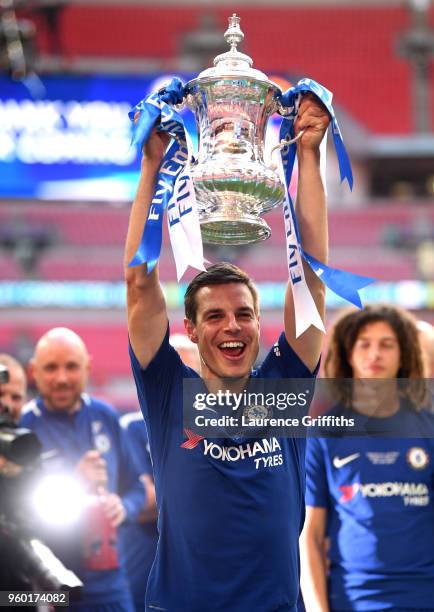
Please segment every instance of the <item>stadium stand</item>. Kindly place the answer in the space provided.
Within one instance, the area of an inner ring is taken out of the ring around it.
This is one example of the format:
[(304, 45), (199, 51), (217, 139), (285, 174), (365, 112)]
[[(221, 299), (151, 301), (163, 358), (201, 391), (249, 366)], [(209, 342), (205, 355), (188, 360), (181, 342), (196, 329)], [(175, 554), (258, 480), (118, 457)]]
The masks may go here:
[[(128, 214), (127, 208), (112, 208), (105, 206), (74, 206), (62, 204), (20, 204), (3, 204), (0, 208), (0, 223), (3, 228), (13, 226), (17, 219), (31, 227), (45, 227), (53, 237), (53, 244), (43, 252), (38, 263), (37, 276), (42, 280), (93, 280), (120, 281), (123, 276), (122, 267), (123, 245), (126, 233)], [(329, 220), (332, 265), (348, 269), (353, 272), (370, 275), (382, 280), (417, 279), (418, 275), (413, 244), (404, 242), (419, 232), (420, 222), (427, 228), (434, 227), (434, 208), (413, 202), (408, 204), (391, 203), (351, 211), (336, 209), (330, 211)], [(272, 230), (272, 236), (265, 245), (240, 252), (236, 260), (239, 265), (251, 270), (257, 280), (282, 281), (286, 276), (285, 262), (281, 257), (283, 237), (283, 225), (280, 209), (267, 215), (267, 220)], [(2, 261), (3, 279), (25, 278), (25, 273), (18, 268), (10, 254)], [(163, 278), (171, 280), (175, 279), (175, 270), (170, 252), (164, 252), (160, 263)], [(396, 239), (402, 248), (396, 248)], [(225, 257), (224, 248), (219, 255)], [(270, 266), (270, 260), (277, 263)]]
[[(309, 76), (331, 87), (339, 104), (345, 108), (362, 124), (373, 132), (383, 134), (407, 134), (411, 132), (410, 68), (408, 63), (396, 53), (398, 37), (409, 25), (409, 12), (403, 4), (392, 5), (351, 3), (351, 6), (326, 5), (308, 6), (275, 6), (271, 11), (268, 6), (239, 6), (243, 29), (247, 35), (246, 50), (254, 58), (255, 66), (268, 73), (281, 72), (296, 77)], [(60, 37), (66, 62), (73, 66), (79, 57), (112, 59), (143, 58), (162, 71), (174, 70), (182, 35), (198, 27), (198, 6), (178, 6), (175, 11), (172, 6), (101, 3), (91, 5), (70, 3), (60, 13)], [(227, 25), (228, 8), (217, 5), (212, 11), (222, 32)], [(38, 44), (43, 52), (49, 49), (47, 29), (39, 18), (38, 29)], [(434, 76), (431, 72), (430, 84), (431, 94), (434, 90)], [(434, 25), (434, 7), (430, 8), (430, 22)], [(434, 106), (431, 110), (434, 120)]]
[[(247, 43), (241, 48), (254, 59), (254, 66), (271, 75), (283, 75), (293, 80), (309, 75), (334, 91), (339, 111), (348, 118), (354, 133), (343, 131), (349, 150), (357, 150), (361, 133), (365, 139), (412, 137), (411, 65), (398, 54), (398, 38), (412, 24), (408, 8), (399, 2), (358, 3), (353, 5), (319, 3), (315, 5), (241, 5), (235, 9), (241, 16)], [(203, 12), (213, 13), (219, 33), (225, 31), (229, 9), (218, 2), (211, 8), (198, 5), (161, 6), (155, 3), (89, 2), (60, 2), (56, 30), (49, 26), (45, 12), (36, 10), (43, 3), (21, 4), (20, 14), (36, 23), (39, 64), (54, 73), (92, 72), (102, 67), (106, 73), (146, 72), (171, 74), (181, 69), (182, 36), (197, 29)], [(29, 280), (54, 281), (122, 281), (123, 246), (128, 220), (128, 203), (49, 202), (3, 200), (0, 204), (0, 274), (2, 281)], [(339, 191), (333, 188), (329, 214), (330, 264), (383, 281), (434, 281), (434, 265), (421, 266), (420, 245), (426, 244), (433, 254), (434, 210), (432, 194), (419, 199), (412, 193), (406, 199), (372, 198), (368, 186), (372, 166), (381, 173), (381, 160), (355, 155), (351, 158), (359, 180), (365, 184), (365, 198), (355, 201), (354, 195), (339, 199)], [(0, 325), (0, 350), (19, 351), (23, 337), (26, 356), (36, 338), (53, 325), (68, 325), (82, 335), (93, 357), (92, 384), (96, 393), (117, 402), (122, 408), (136, 408), (127, 354), (125, 317), (121, 308), (111, 310), (37, 309), (7, 311)], [(266, 215), (273, 234), (266, 243), (234, 253), (234, 249), (205, 252), (209, 259), (233, 259), (259, 282), (282, 282), (288, 277), (281, 245), (284, 239), (280, 209)], [(10, 236), (26, 240), (36, 232), (41, 243), (30, 266), (11, 248)], [(280, 316), (271, 309), (263, 318), (262, 340), (266, 344), (274, 340), (281, 326)], [(174, 282), (176, 275), (171, 253), (167, 249), (160, 261), (161, 278)], [(182, 331), (182, 310), (173, 316), (173, 331)], [(434, 99), (434, 70), (429, 70), (427, 82), (429, 95)], [(434, 5), (428, 11), (428, 22), (434, 27)], [(419, 163), (404, 156), (404, 167)], [(432, 311), (423, 313), (423, 319), (432, 320)], [(434, 105), (430, 104), (431, 122), (434, 126)]]

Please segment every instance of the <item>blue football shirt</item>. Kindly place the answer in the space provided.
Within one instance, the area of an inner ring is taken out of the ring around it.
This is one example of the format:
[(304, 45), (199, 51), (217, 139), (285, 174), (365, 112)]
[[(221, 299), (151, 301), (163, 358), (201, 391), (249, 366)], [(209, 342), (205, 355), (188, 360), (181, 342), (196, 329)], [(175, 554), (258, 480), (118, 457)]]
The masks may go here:
[[(305, 440), (292, 438), (282, 439), (272, 438), (251, 440), (213, 439), (187, 440), (183, 430), (183, 378), (198, 378), (197, 374), (183, 364), (175, 350), (169, 345), (169, 331), (159, 350), (146, 369), (141, 368), (131, 349), (131, 359), (141, 407), (146, 421), (154, 470), (159, 517), (158, 521), (159, 537), (156, 559), (149, 576), (147, 596), (147, 609), (175, 612), (198, 612), (227, 610), (231, 612), (272, 612), (295, 611), (299, 590), (299, 562), (298, 539), (304, 516), (304, 472)], [(312, 374), (292, 350), (283, 333), (260, 367), (251, 375), (260, 378), (313, 378)]]
[[(331, 544), (329, 553), (330, 565), (328, 588), (330, 607), (335, 610), (373, 611), (403, 609), (426, 609), (434, 607), (434, 505), (433, 501), (434, 451), (434, 440), (427, 438), (340, 438), (308, 439), (306, 458), (306, 505), (326, 508), (328, 513), (327, 529)], [(413, 414), (412, 419), (406, 410), (403, 418), (410, 430), (417, 430), (432, 417), (426, 413)], [(388, 419), (381, 419), (384, 430), (389, 430)], [(394, 416), (389, 418), (392, 429), (398, 418)]]

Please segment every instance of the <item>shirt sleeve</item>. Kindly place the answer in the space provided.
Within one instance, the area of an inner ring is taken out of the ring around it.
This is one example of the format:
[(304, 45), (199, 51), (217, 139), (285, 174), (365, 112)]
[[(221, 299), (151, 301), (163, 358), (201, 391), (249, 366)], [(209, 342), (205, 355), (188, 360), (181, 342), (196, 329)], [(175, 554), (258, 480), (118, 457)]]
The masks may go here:
[(324, 450), (320, 439), (316, 438), (308, 438), (306, 448), (306, 490), (305, 501), (307, 506), (320, 507), (328, 508), (329, 504), (329, 498), (328, 483), (324, 459)]
[(319, 362), (313, 372), (311, 372), (291, 347), (287, 340), (284, 332), (282, 332), (278, 340), (269, 351), (264, 361), (257, 371), (259, 377), (264, 375), (285, 378), (316, 378), (319, 368)]
[(169, 342), (169, 327), (168, 327), (164, 338), (156, 354), (146, 368), (142, 368), (136, 357), (130, 343), (129, 348), (131, 363), (141, 409), (146, 422), (152, 419), (152, 414), (159, 414), (166, 409), (169, 403), (170, 395), (176, 378), (182, 378), (182, 369), (184, 366), (178, 354)]
[(161, 464), (173, 445), (173, 436), (177, 435), (182, 442), (183, 416), (183, 379), (197, 377), (193, 370), (184, 365), (178, 354), (169, 342), (169, 326), (166, 334), (156, 354), (146, 368), (141, 367), (130, 345), (130, 357), (140, 406), (146, 425), (152, 458), (160, 456), (162, 461), (155, 461), (155, 465)]

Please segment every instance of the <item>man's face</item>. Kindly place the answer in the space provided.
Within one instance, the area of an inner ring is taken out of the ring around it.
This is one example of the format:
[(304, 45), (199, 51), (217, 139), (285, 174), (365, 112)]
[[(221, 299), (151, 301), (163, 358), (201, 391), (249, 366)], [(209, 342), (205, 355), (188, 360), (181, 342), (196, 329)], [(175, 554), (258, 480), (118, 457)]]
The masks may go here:
[(79, 408), (81, 401), (81, 395), (87, 382), (89, 363), (88, 356), (83, 346), (69, 339), (51, 338), (38, 347), (32, 362), (32, 373), (39, 392), (42, 397), (47, 408), (58, 411), (71, 412)]
[(204, 379), (229, 378), (239, 379), (247, 377), (258, 354), (259, 346), (259, 319), (254, 309), (254, 300), (249, 288), (243, 283), (228, 283), (201, 288), (196, 295), (197, 311), (196, 324), (186, 321), (186, 326), (190, 339), (198, 344), (201, 360), (201, 374)]
[(397, 337), (391, 326), (387, 322), (379, 321), (380, 322), (370, 323), (361, 329), (353, 348), (351, 355), (350, 364), (353, 370), (353, 378), (378, 379), (391, 379), (397, 376), (400, 365), (400, 349)]
[(20, 368), (14, 367), (9, 367), (9, 382), (5, 384), (0, 385), (0, 400), (3, 412), (8, 412), (15, 423), (19, 422), (22, 408), (26, 400), (26, 379), (24, 373)]

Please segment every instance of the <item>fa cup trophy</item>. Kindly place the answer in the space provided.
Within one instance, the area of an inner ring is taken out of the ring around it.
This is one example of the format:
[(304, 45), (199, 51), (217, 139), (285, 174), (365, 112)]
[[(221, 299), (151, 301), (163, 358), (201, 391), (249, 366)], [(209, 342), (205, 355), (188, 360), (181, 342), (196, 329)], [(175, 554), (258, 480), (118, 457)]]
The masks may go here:
[[(216, 57), (212, 68), (207, 69), (185, 85), (176, 77), (165, 87), (141, 100), (129, 113), (130, 120), (134, 121), (133, 142), (143, 148), (154, 128), (172, 137), (160, 166), (141, 241), (129, 265), (146, 264), (148, 273), (152, 272), (160, 257), (162, 238), (162, 224), (166, 210), (170, 237), (179, 281), (189, 266), (204, 270), (203, 241), (219, 245), (239, 245), (253, 243), (268, 238), (272, 232), (261, 215), (282, 204), (289, 278), (292, 283), (296, 316), (297, 337), (311, 325), (325, 329), (304, 277), (304, 262), (334, 292), (357, 306), (362, 307), (358, 291), (374, 280), (330, 267), (303, 250), (293, 203), (287, 191), (295, 161), (295, 142), (304, 134), (302, 129), (296, 135), (294, 125), (302, 96), (307, 93), (316, 97), (329, 114), (332, 135), (338, 160), (341, 182), (346, 179), (351, 189), (353, 182), (351, 166), (332, 104), (332, 92), (311, 78), (303, 78), (284, 93), (261, 72), (253, 68), (251, 58), (237, 50), (237, 46), (244, 38), (237, 15), (232, 15), (225, 36), (231, 50)], [(274, 111), (283, 116), (278, 144), (271, 150), (281, 149), (279, 170), (265, 160), (264, 150), (267, 124)], [(194, 112), (199, 134), (198, 152), (193, 159), (183, 119), (177, 110), (185, 105)]]
[(286, 114), (276, 97), (282, 92), (265, 74), (253, 68), (251, 58), (237, 50), (237, 46), (245, 37), (239, 26), (240, 18), (234, 15), (229, 18), (229, 26), (224, 36), (230, 47), (229, 51), (214, 58), (214, 67), (204, 70), (197, 77), (186, 84), (186, 104), (194, 112), (199, 134), (199, 144), (197, 158), (191, 165), (191, 176), (194, 184), (202, 236), (205, 243), (234, 245), (251, 243), (269, 238), (271, 230), (261, 215), (285, 202), (285, 187), (279, 173), (264, 160), (264, 146), (268, 119), (275, 111)]

